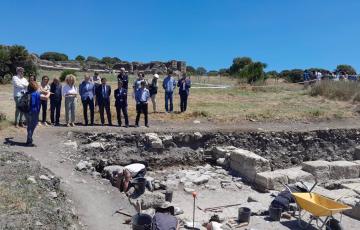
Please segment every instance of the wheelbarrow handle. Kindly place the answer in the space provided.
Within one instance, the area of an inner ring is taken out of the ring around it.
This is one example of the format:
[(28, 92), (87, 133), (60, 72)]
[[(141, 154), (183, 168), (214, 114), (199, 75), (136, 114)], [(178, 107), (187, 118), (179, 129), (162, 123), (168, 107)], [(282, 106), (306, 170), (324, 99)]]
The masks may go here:
[(309, 191), (309, 192), (313, 192), (312, 191), (316, 186), (318, 183), (318, 182), (315, 178), (315, 183), (314, 184)]

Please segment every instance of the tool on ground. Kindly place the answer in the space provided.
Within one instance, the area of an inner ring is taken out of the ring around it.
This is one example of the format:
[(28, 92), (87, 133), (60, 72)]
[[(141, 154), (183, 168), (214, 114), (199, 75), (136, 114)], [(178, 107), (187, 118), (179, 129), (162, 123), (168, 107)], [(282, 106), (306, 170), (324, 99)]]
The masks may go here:
[(198, 206), (196, 207), (200, 210), (206, 212), (208, 211), (213, 212), (222, 212), (222, 209), (225, 208), (237, 206), (244, 204), (242, 203), (238, 203), (236, 204), (232, 204), (219, 206), (204, 208), (204, 209)]
[(120, 214), (130, 217), (131, 217), (133, 216), (128, 213), (120, 210), (122, 210), (122, 208), (120, 208), (120, 209), (114, 212), (113, 215), (117, 213)]
[(193, 229), (195, 229), (195, 205), (197, 193), (195, 192), (193, 192), (192, 195), (194, 200), (193, 209)]

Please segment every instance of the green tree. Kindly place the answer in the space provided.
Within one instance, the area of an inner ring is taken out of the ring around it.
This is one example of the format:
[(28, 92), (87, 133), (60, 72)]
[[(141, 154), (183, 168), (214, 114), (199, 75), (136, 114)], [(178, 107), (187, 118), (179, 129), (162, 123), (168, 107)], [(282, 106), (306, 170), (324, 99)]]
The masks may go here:
[(111, 68), (117, 63), (122, 61), (119, 58), (115, 57), (104, 57), (100, 60), (102, 61), (100, 62), (106, 65), (110, 68)]
[(244, 66), (239, 73), (239, 77), (247, 79), (247, 82), (250, 84), (255, 83), (253, 82), (261, 81), (265, 80), (265, 76), (264, 69), (265, 69), (267, 65), (264, 63), (258, 62), (254, 62)]
[(251, 58), (247, 57), (237, 57), (233, 59), (233, 62), (231, 66), (230, 67), (229, 71), (231, 75), (235, 75), (241, 71), (246, 66), (252, 63), (253, 62)]
[(67, 75), (72, 74), (76, 76), (76, 72), (77, 71), (73, 70), (69, 69), (71, 70), (63, 70), (60, 76), (59, 80), (62, 82), (64, 82)]
[(186, 65), (186, 70), (187, 74), (192, 75), (194, 75), (196, 73), (196, 69), (192, 66), (188, 65), (187, 67)]
[(207, 72), (207, 75), (210, 76), (215, 76), (219, 75), (219, 72), (215, 70), (211, 70)]
[(85, 61), (85, 57), (81, 55), (77, 55), (79, 56), (76, 56), (75, 60), (80, 62), (84, 62)]
[(204, 75), (208, 72), (207, 71), (204, 67), (198, 67), (196, 70), (196, 74), (199, 75)]
[(284, 79), (290, 82), (294, 83), (303, 81), (303, 77), (304, 71), (301, 69), (293, 69), (291, 70), (284, 70), (279, 73), (279, 77)]
[(46, 52), (40, 55), (41, 60), (42, 59), (52, 61), (68, 61), (68, 56), (66, 54), (55, 52)]
[(87, 62), (91, 61), (89, 62), (99, 62), (100, 60), (96, 57), (92, 56), (88, 56), (86, 60)]
[(346, 73), (350, 75), (354, 75), (356, 74), (356, 70), (350, 65), (342, 64), (337, 66), (335, 71), (338, 72), (342, 72)]
[(221, 76), (229, 76), (229, 69), (225, 68), (221, 68), (223, 69), (219, 69), (219, 71), (218, 71)]

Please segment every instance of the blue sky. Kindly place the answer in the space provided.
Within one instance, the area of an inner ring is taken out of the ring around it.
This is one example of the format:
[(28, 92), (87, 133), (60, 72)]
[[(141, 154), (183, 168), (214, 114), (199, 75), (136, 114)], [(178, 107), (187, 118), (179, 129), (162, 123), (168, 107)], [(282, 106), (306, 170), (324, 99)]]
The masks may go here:
[(194, 66), (203, 66), (209, 70), (229, 67), (235, 56), (248, 56), (268, 64), (267, 70), (279, 70), (297, 68), (319, 67), (333, 69), (339, 64), (351, 64), (360, 72), (360, 62), (358, 57), (360, 53), (360, 0), (303, 0), (299, 1), (287, 0), (149, 0), (138, 1), (101, 0), (64, 0), (60, 1), (28, 0), (9, 0), (1, 2), (0, 44), (20, 44), (25, 46), (32, 52), (56, 51), (66, 53), (72, 58), (79, 54), (101, 57), (106, 56), (116, 56), (123, 60), (135, 61), (166, 60), (174, 59), (183, 60)]

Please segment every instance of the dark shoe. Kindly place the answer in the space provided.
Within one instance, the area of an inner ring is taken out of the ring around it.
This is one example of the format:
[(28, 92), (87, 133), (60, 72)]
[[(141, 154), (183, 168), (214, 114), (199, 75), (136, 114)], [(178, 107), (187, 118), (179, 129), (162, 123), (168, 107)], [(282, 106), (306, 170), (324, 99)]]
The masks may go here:
[(60, 126), (60, 124), (59, 123), (55, 123), (55, 126)]
[(135, 127), (138, 128), (140, 126), (136, 124)]
[(148, 128), (149, 128), (149, 125), (144, 125)]
[(124, 126), (127, 128), (129, 128), (129, 125)]

